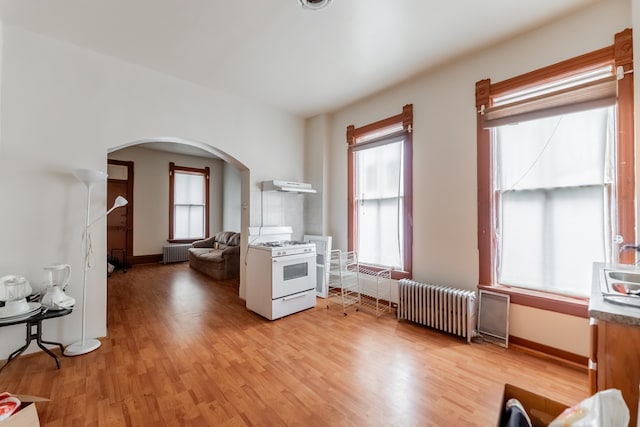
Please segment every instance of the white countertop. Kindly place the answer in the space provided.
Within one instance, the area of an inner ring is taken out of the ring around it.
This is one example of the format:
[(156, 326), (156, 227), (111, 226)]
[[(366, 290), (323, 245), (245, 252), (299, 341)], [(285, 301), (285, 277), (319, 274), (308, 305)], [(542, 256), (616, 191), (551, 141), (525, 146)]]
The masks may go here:
[(590, 317), (602, 320), (624, 324), (635, 326), (640, 326), (640, 308), (609, 302), (604, 300), (600, 288), (600, 276), (602, 269), (609, 269), (629, 271), (640, 273), (640, 267), (637, 265), (594, 263), (592, 275), (592, 286), (588, 311)]

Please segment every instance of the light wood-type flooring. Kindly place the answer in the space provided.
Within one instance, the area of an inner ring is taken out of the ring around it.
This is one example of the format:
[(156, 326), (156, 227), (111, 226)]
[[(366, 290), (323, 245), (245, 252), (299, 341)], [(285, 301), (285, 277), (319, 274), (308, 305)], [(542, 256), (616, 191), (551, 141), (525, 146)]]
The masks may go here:
[(238, 295), (238, 281), (215, 282), (181, 264), (138, 266), (124, 273), (118, 271), (108, 279), (108, 336), (102, 339), (102, 347), (87, 355), (60, 358), (62, 367), (57, 371), (53, 360), (43, 352), (13, 360), (0, 374), (0, 390), (50, 397), (51, 402), (37, 404), (42, 426), (452, 426), (496, 426), (505, 381), (571, 405), (588, 397), (587, 372), (485, 342), (467, 344), (465, 340), (404, 321), (398, 322), (391, 313), (378, 318), (364, 310), (344, 316), (338, 306), (327, 307), (324, 299), (318, 299), (318, 307), (271, 322), (247, 310)]

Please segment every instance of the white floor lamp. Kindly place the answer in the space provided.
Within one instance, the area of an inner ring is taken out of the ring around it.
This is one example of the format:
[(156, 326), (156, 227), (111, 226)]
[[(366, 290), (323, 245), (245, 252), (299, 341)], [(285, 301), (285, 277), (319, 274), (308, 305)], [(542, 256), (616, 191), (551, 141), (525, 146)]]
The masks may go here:
[(84, 263), (83, 274), (82, 311), (82, 339), (66, 347), (64, 351), (64, 356), (74, 356), (88, 353), (100, 347), (101, 343), (98, 339), (87, 339), (85, 332), (86, 302), (87, 272), (91, 265), (92, 250), (90, 228), (93, 224), (117, 208), (125, 205), (129, 202), (123, 197), (119, 195), (110, 209), (92, 221), (90, 211), (92, 187), (95, 183), (105, 181), (107, 177), (106, 173), (100, 171), (85, 169), (77, 169), (73, 172), (75, 177), (86, 185), (87, 189), (87, 196), (86, 219), (83, 234)]

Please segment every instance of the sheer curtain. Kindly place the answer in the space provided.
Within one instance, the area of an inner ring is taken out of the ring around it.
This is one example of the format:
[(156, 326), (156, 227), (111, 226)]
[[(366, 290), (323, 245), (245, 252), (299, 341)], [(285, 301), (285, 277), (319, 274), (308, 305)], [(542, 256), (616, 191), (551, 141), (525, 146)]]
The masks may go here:
[(174, 227), (174, 238), (178, 239), (191, 238), (200, 238), (204, 237), (205, 186), (204, 185), (204, 176), (200, 174), (180, 173), (176, 171), (174, 181), (174, 206), (175, 212)]
[(497, 270), (499, 283), (551, 291), (573, 295), (588, 296), (590, 287), (592, 262), (606, 261), (611, 239), (612, 209), (614, 150), (614, 107), (606, 107), (495, 128), (496, 172), (495, 181), (499, 207), (497, 220), (499, 260)]
[(399, 141), (385, 143), (355, 152), (356, 172), (356, 192), (358, 235), (358, 253), (359, 261), (364, 263), (401, 269), (403, 265), (402, 255), (403, 231), (403, 142), (401, 138)]

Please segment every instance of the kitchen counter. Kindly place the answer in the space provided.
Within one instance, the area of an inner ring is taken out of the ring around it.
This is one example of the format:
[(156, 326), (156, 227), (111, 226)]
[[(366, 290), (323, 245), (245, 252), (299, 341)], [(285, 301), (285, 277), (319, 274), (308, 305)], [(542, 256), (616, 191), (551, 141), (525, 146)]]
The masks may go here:
[(603, 299), (600, 286), (604, 269), (640, 273), (640, 268), (636, 265), (629, 265), (594, 263), (591, 296), (589, 305), (590, 327), (590, 341), (589, 380), (591, 393), (613, 388), (620, 390), (630, 413), (630, 426), (636, 426), (638, 417), (639, 388), (640, 380), (640, 333), (640, 307), (627, 306), (610, 302)]
[(640, 273), (640, 267), (636, 265), (609, 264), (603, 263), (593, 263), (592, 286), (588, 311), (590, 317), (601, 320), (634, 326), (640, 326), (640, 308), (613, 303), (604, 300), (602, 295), (600, 286), (601, 274), (601, 269), (611, 269), (621, 271), (630, 271)]

